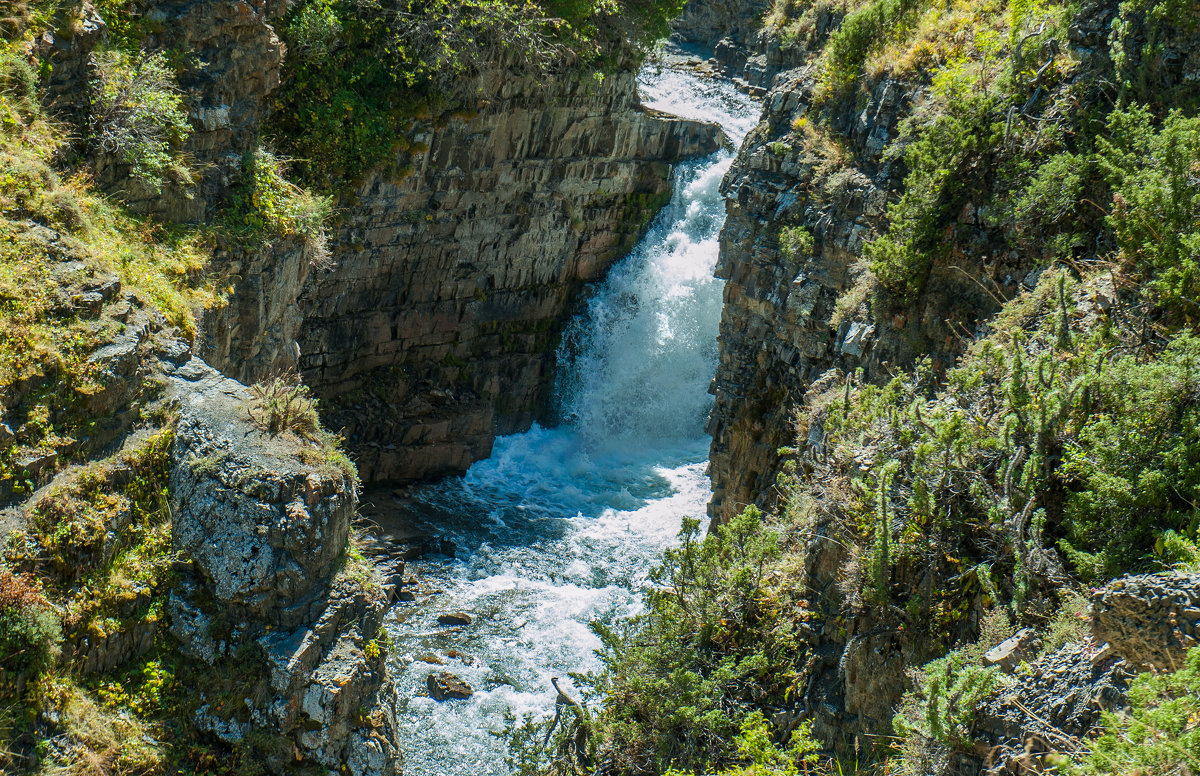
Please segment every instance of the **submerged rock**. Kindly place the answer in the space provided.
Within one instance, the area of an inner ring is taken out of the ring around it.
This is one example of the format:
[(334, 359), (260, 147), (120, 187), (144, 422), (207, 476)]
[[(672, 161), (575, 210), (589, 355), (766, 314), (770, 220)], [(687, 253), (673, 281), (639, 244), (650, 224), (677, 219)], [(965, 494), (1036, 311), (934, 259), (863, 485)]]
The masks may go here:
[(441, 672), (428, 675), (426, 682), (427, 688), (431, 697), (438, 701), (444, 701), (450, 699), (467, 699), (473, 695), (473, 688), (459, 677), (448, 672)]
[(473, 618), (469, 615), (461, 612), (454, 612), (452, 613), (443, 614), (438, 617), (438, 623), (445, 626), (464, 626), (469, 625), (473, 622)]

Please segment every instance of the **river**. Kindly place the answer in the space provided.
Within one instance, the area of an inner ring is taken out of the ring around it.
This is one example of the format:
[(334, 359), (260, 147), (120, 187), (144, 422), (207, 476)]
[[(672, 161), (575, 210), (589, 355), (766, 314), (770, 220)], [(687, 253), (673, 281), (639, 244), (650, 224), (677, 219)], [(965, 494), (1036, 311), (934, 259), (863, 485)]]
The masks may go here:
[[(614, 267), (564, 333), (554, 395), (560, 423), (497, 440), (492, 457), (473, 466), (466, 474), (416, 491), (413, 521), (424, 530), (454, 543), (456, 557), (413, 562), (424, 588), (440, 591), (418, 604), (400, 605), (389, 616), (405, 772), (411, 776), (475, 776), (507, 773), (504, 741), (497, 736), (512, 715), (552, 712), (555, 695), (549, 678), (598, 668), (590, 622), (637, 613), (649, 571), (675, 539), (683, 517), (703, 517), (710, 490), (705, 472), (709, 441), (703, 429), (712, 402), (707, 390), (715, 370), (722, 284), (712, 276), (725, 209), (718, 187), (734, 156), (725, 151), (676, 167), (674, 196), (636, 249)], [(647, 66), (638, 80), (645, 105), (674, 115), (719, 122), (736, 144), (757, 122), (759, 106), (723, 80), (701, 78), (683, 70)], [(452, 671), (476, 689), (471, 699), (437, 703), (425, 693), (426, 676), (435, 671)], [(474, 620), (466, 627), (440, 627), (438, 614), (467, 612)]]

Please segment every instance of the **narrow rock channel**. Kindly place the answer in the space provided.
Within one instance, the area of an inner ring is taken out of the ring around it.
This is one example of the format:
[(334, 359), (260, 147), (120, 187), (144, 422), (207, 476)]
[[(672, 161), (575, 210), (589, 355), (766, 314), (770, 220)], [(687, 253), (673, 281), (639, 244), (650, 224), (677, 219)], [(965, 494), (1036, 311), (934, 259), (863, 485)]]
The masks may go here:
[[(492, 457), (475, 465), (466, 475), (417, 491), (412, 518), (416, 526), (453, 544), (455, 557), (417, 561), (423, 591), (414, 603), (400, 604), (389, 617), (406, 773), (416, 776), (507, 774), (505, 743), (496, 735), (512, 716), (552, 711), (555, 694), (549, 679), (598, 668), (594, 652), (600, 643), (588, 628), (591, 620), (624, 617), (639, 609), (639, 592), (661, 551), (675, 539), (682, 517), (703, 517), (708, 498), (706, 417), (712, 402), (707, 390), (715, 368), (722, 286), (713, 276), (725, 207), (718, 187), (733, 158), (728, 150), (678, 167), (674, 197), (639, 246), (612, 271), (568, 329), (560, 349), (556, 391), (560, 425), (499, 439)], [(646, 107), (685, 117), (719, 122), (736, 144), (756, 123), (759, 107), (727, 82), (700, 78), (679, 68), (649, 66), (639, 82)], [(469, 698), (435, 701), (429, 692), (449, 673), (474, 690)]]

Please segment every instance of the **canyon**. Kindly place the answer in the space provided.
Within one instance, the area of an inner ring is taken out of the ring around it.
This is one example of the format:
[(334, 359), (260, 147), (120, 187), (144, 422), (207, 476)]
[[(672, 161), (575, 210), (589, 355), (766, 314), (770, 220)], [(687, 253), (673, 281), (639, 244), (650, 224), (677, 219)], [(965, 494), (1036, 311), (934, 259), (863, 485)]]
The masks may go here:
[[(1185, 190), (1200, 168), (1181, 132), (1200, 82), (1200, 30), (1160, 25), (1163, 12), (1109, 0), (999, 11), (966, 5), (689, 0), (656, 56), (618, 46), (591, 64), (528, 72), (500, 59), (409, 114), (389, 160), (320, 197), (284, 179), (272, 196), (327, 203), (333, 214), (311, 230), (264, 228), (255, 177), (298, 49), (308, 3), (186, 0), (64, 6), (36, 34), (13, 40), (0, 88), (16, 127), (0, 162), (17, 171), (0, 185), (12, 270), (3, 278), (6, 303), (35, 300), (40, 318), (6, 325), (0, 427), (4, 536), (0, 610), (52, 616), (55, 655), (0, 680), (0, 692), (43, 705), (18, 725), (13, 762), (34, 773), (42, 764), (132, 754), (95, 738), (82, 710), (175, 764), (366, 776), (510, 773), (503, 735), (558, 741), (553, 764), (631, 772), (736, 767), (756, 712), (773, 739), (812, 735), (824, 768), (869, 756), (948, 776), (1035, 772), (1129, 710), (1134, 676), (1182, 667), (1197, 633), (1197, 551), (1188, 528), (1192, 401), (1190, 246), (1165, 260), (1135, 238), (1145, 215), (1194, 224), (1188, 199), (1119, 188), (1166, 169)], [(106, 55), (135, 39), (138, 53), (170, 52), (173, 95), (191, 128), (175, 149), (191, 169), (148, 184), (129, 159), (89, 145)], [(1143, 422), (1163, 433), (1105, 438), (1158, 389), (1172, 412)], [(29, 162), (28, 137), (54, 138), (54, 151)], [(451, 700), (426, 693), (430, 680), (455, 682)], [(690, 681), (708, 688), (684, 705), (674, 696)]]

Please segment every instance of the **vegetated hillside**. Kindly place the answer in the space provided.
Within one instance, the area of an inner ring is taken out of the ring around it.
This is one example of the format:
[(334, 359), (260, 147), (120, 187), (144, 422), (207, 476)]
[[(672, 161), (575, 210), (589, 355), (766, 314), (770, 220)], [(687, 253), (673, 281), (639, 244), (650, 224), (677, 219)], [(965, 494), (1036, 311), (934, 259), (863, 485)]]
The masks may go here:
[[(323, 431), (309, 389), (278, 370), (283, 349), (295, 366), (294, 341), (261, 311), (295, 313), (295, 298), (264, 298), (262, 288), (285, 282), (295, 295), (338, 247), (330, 232), (334, 198), (388, 152), (395, 158), (422, 109), (434, 120), (455, 103), (445, 85), (474, 67), (511, 56), (528, 71), (629, 53), (661, 27), (666, 6), (574, 3), (552, 9), (521, 3), (298, 4), (293, 8), (216, 0), (181, 3), (9, 3), (0, 7), (0, 573), (0, 772), (100, 774), (319, 772), (390, 775), (399, 767), (382, 617), (399, 581), (363, 558), (350, 537), (359, 482), (335, 435)], [(233, 333), (268, 350), (254, 366), (225, 355), (229, 370), (262, 380), (248, 389), (195, 358), (230, 318), (242, 325)], [(318, 153), (332, 164), (319, 170), (280, 155)], [(286, 59), (276, 24), (299, 52)]]
[[(1065, 3), (872, 1), (863, 3), (777, 2), (744, 52), (748, 79), (767, 62), (775, 72), (763, 116), (724, 183), (731, 197), (719, 271), (728, 279), (714, 417), (715, 528), (705, 537), (690, 523), (681, 548), (667, 554), (642, 618), (599, 626), (606, 669), (593, 678), (590, 711), (577, 710), (557, 744), (557, 761), (600, 764), (605, 773), (1107, 773), (1192, 773), (1200, 764), (1194, 717), (1194, 627), (1182, 612), (1200, 589), (1200, 576), (1130, 577), (1170, 569), (1200, 571), (1200, 27), (1200, 4), (1187, 0)], [(531, 723), (518, 732), (513, 748), (527, 772), (545, 772), (536, 749), (544, 730)]]

